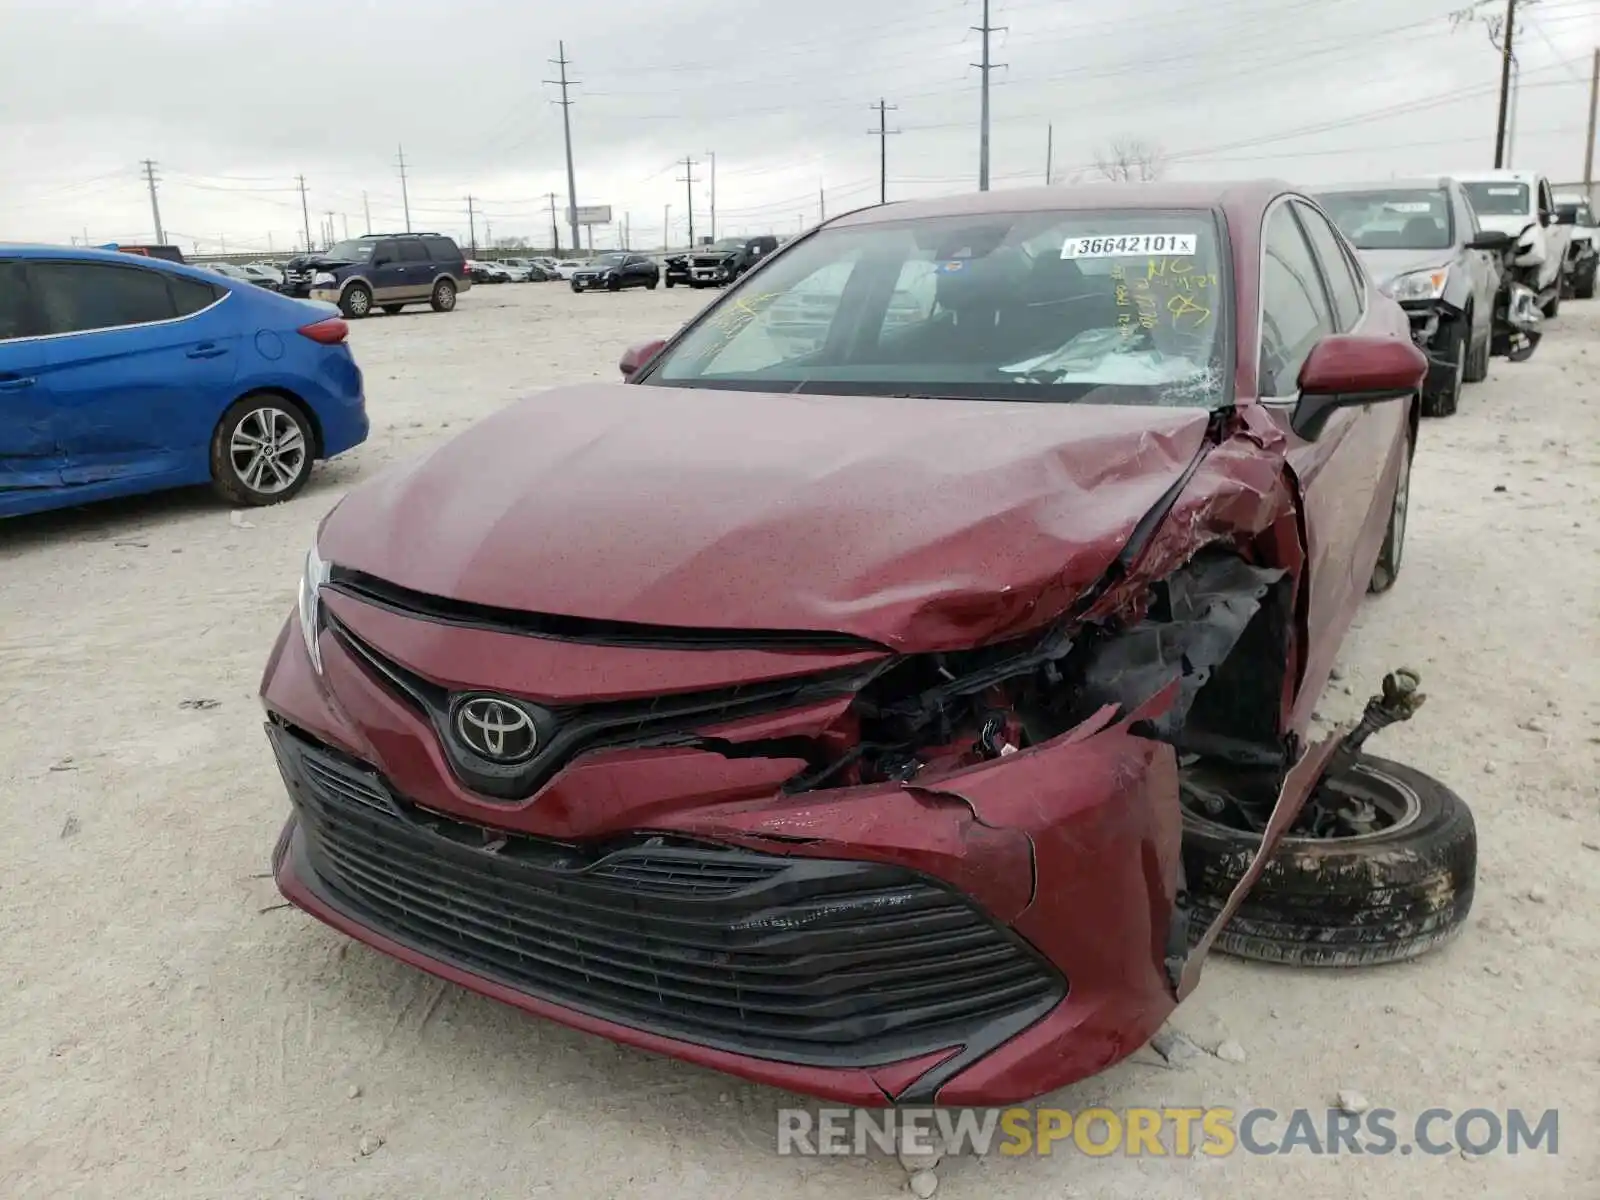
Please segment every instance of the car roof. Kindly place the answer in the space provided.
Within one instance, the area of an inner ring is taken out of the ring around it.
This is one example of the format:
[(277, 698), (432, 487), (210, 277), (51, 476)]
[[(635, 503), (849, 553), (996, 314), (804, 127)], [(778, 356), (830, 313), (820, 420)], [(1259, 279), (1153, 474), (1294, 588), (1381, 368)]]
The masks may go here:
[(1349, 192), (1379, 192), (1391, 190), (1428, 190), (1445, 188), (1454, 181), (1448, 176), (1421, 176), (1415, 177), (1366, 182), (1345, 182), (1319, 186), (1309, 189), (1313, 195), (1334, 194)]
[(934, 199), (902, 201), (854, 211), (828, 221), (827, 226), (858, 226), (912, 219), (989, 214), (1093, 210), (1221, 209), (1241, 213), (1263, 209), (1276, 195), (1300, 191), (1282, 180), (1257, 180), (1221, 182), (1117, 184), (1016, 189), (962, 194)]
[(66, 260), (88, 262), (101, 262), (112, 265), (133, 266), (159, 270), (211, 282), (216, 280), (219, 274), (196, 264), (175, 262), (150, 256), (92, 247), (21, 243), (0, 243), (0, 258), (23, 258), (39, 260)]
[(1532, 185), (1541, 177), (1538, 172), (1518, 170), (1485, 168), (1476, 170), (1449, 172), (1450, 177), (1462, 182), (1518, 182)]

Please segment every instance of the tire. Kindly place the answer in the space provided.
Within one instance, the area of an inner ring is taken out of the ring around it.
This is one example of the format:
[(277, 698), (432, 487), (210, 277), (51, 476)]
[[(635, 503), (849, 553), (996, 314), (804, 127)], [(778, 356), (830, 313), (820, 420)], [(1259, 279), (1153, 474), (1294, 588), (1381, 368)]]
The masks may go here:
[[(1470, 383), (1483, 382), (1489, 374), (1492, 334), (1487, 330), (1479, 341), (1469, 343), (1469, 352), (1463, 375), (1464, 381)], [(1470, 309), (1468, 318), (1470, 323)]]
[(1561, 288), (1558, 281), (1557, 293), (1540, 309), (1546, 319), (1553, 319), (1558, 316), (1561, 302)]
[(447, 278), (443, 278), (436, 281), (431, 293), (430, 302), (433, 311), (443, 313), (452, 311), (456, 308), (457, 296), (457, 288), (453, 280)]
[(1388, 525), (1383, 543), (1369, 583), (1369, 593), (1380, 594), (1387, 591), (1394, 585), (1402, 566), (1409, 506), (1409, 486), (1414, 448), (1408, 424), (1408, 429)]
[(606, 286), (606, 290), (614, 293), (622, 290), (622, 282), (618, 279), (614, 277), (607, 281)]
[[(277, 504), (295, 496), (309, 480), (316, 454), (315, 437), (309, 421), (298, 403), (276, 394), (255, 394), (238, 400), (224, 414), (212, 436), (210, 464), (214, 490), (227, 502), (240, 508)], [(262, 441), (270, 435), (277, 449), (262, 456)]]
[[(1364, 754), (1344, 778), (1359, 790), (1383, 797), (1403, 815), (1399, 824), (1357, 838), (1285, 838), (1214, 946), (1223, 953), (1263, 962), (1312, 967), (1368, 966), (1414, 959), (1449, 940), (1466, 922), (1474, 898), (1477, 851), (1475, 825), (1470, 809), (1452, 790), (1416, 769)], [(1185, 806), (1182, 854), (1191, 902), (1190, 925), (1196, 936), (1212, 922), (1256, 851), (1260, 838), (1193, 813)]]
[(373, 299), (370, 289), (364, 284), (358, 282), (352, 284), (345, 289), (340, 298), (339, 307), (345, 317), (351, 319), (363, 319), (371, 314)]
[(401, 304), (387, 304), (382, 306), (382, 311), (387, 315), (396, 315), (400, 313), (405, 306)]
[(571, 290), (575, 293), (581, 293), (584, 289), (579, 283), (579, 282), (575, 280), (570, 283)]
[(1438, 390), (1424, 392), (1422, 414), (1431, 417), (1445, 417), (1453, 415), (1457, 410), (1465, 374), (1466, 361), (1470, 347), (1470, 323), (1464, 319), (1453, 319), (1444, 327), (1440, 357), (1454, 363), (1454, 370), (1450, 379)]
[(675, 286), (675, 282), (671, 277), (667, 277), (663, 282), (665, 287), (669, 289)]
[(1596, 282), (1596, 267), (1591, 264), (1584, 272), (1575, 279), (1573, 293), (1574, 299), (1588, 300), (1594, 298)]

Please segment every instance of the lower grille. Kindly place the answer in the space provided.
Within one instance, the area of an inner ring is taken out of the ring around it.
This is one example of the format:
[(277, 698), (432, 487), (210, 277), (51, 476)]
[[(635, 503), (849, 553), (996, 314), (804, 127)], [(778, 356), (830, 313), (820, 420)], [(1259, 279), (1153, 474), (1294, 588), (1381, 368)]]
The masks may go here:
[(490, 831), (416, 810), (374, 773), (277, 726), (268, 727), (301, 822), (307, 883), (348, 916), (423, 953), (536, 997), (622, 1024), (737, 1053), (807, 1064), (871, 1066), (962, 1044), (973, 1049), (1005, 1039), (1055, 1006), (1066, 993), (1064, 980), (1030, 948), (954, 891), (900, 868), (862, 862), (793, 858), (643, 836), (594, 850)]

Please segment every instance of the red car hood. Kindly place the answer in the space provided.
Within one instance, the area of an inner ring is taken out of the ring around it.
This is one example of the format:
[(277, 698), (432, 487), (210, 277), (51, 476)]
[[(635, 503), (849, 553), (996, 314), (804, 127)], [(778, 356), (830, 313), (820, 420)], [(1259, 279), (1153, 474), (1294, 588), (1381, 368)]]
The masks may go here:
[(556, 389), (506, 408), (413, 464), (354, 490), (323, 527), (322, 559), (430, 595), (524, 611), (712, 630), (813, 630), (852, 634), (909, 651), (967, 647), (1035, 627), (1056, 616), (1110, 565), (1139, 520), (1181, 476), (1202, 445), (1209, 415), (1196, 409), (808, 396), (599, 384)]

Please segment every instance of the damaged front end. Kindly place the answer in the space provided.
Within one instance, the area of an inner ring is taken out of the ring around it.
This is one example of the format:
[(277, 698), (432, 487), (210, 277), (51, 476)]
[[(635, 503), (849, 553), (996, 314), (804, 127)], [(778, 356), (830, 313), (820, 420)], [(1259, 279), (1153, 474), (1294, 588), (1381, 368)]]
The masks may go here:
[[(718, 650), (674, 648), (663, 630), (652, 647), (599, 646), (570, 623), (537, 638), (485, 630), (486, 611), (408, 609), (415, 599), (335, 571), (320, 602), (320, 671), (292, 629), (278, 642), (263, 690), (270, 731), (297, 812), (275, 860), (280, 887), (300, 907), (384, 951), (541, 1016), (754, 1079), (855, 1103), (993, 1104), (1027, 1099), (1104, 1069), (1144, 1044), (1194, 985), (1214, 932), (1189, 929), (1182, 866), (1183, 806), (1234, 805), (1264, 831), (1292, 821), (1300, 747), (1287, 719), (1304, 669), (1303, 540), (1294, 480), (1282, 458), (1283, 434), (1257, 410), (1218, 415), (1203, 445), (1097, 583), (1032, 628), (973, 648), (897, 654), (857, 639), (795, 646), (773, 634)], [(464, 756), (454, 724), (465, 702), (491, 694), (530, 716), (529, 757), (501, 768)], [(590, 700), (546, 707), (503, 699), (529, 677)]]

